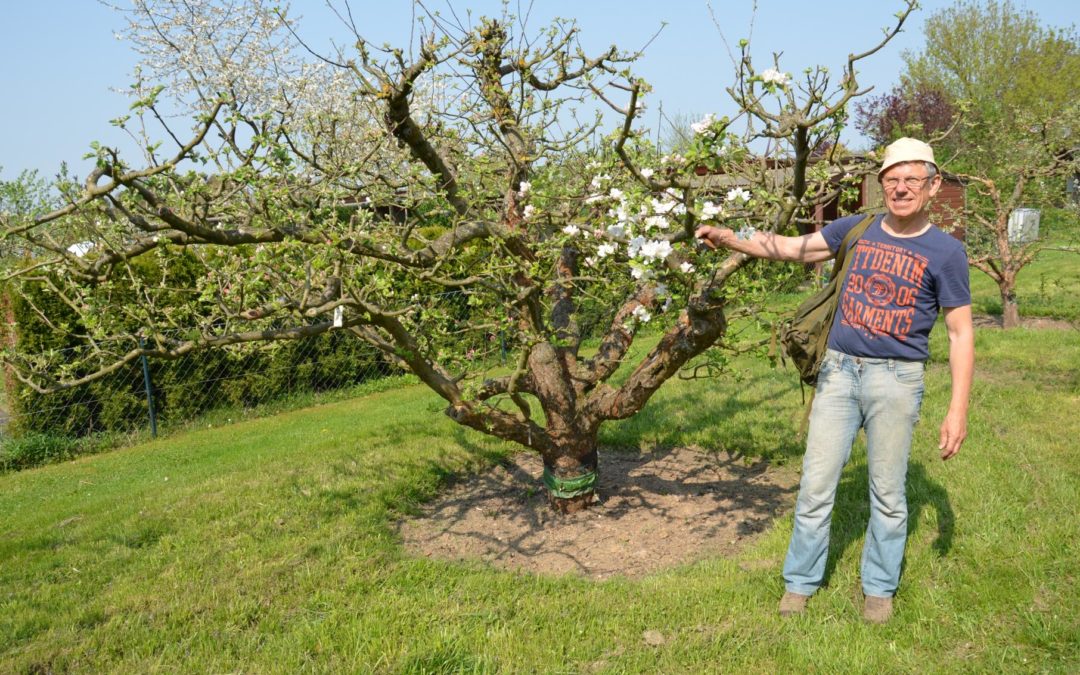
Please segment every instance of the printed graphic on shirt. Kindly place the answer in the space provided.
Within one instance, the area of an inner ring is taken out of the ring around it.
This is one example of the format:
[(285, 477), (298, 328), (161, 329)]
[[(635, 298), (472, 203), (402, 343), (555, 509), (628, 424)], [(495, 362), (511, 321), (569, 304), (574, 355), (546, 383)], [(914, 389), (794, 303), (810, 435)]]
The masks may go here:
[(845, 289), (841, 299), (841, 320), (843, 324), (859, 331), (871, 339), (887, 335), (901, 341), (906, 341), (913, 327), (916, 302), (929, 261), (926, 257), (902, 247), (878, 241), (859, 240), (852, 251), (853, 255)]

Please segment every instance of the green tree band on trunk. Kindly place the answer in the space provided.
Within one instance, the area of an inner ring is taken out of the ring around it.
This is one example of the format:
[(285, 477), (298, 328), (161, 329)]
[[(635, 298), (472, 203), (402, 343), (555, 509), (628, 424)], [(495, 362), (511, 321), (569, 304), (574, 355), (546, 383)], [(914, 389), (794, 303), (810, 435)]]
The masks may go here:
[(546, 465), (543, 471), (542, 480), (550, 495), (555, 498), (562, 499), (568, 499), (588, 494), (594, 491), (598, 478), (598, 471), (592, 471), (573, 477), (564, 479), (556, 476)]

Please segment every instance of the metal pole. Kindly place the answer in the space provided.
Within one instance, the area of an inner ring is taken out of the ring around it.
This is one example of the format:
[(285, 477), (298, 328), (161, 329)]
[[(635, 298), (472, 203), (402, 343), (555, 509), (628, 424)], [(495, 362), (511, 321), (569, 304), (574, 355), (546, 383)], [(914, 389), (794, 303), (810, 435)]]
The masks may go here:
[[(142, 365), (144, 380), (144, 384), (147, 398), (152, 437), (156, 438), (157, 434), (156, 414), (152, 392), (152, 384), (148, 366), (148, 362), (145, 355), (141, 355), (140, 358)], [(145, 349), (143, 337), (139, 335), (138, 342), (140, 349)]]

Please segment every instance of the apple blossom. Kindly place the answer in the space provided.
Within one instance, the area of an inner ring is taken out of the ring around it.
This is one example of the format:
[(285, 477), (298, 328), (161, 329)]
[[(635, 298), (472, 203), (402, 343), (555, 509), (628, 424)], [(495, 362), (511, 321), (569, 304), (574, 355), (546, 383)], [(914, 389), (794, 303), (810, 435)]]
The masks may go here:
[(729, 201), (740, 200), (745, 203), (749, 201), (752, 196), (750, 192), (741, 187), (736, 187), (728, 191), (726, 195), (726, 200)]
[(651, 240), (641, 244), (640, 251), (642, 257), (651, 260), (665, 260), (673, 251), (671, 244), (665, 240)]
[(762, 81), (768, 84), (774, 84), (782, 87), (786, 87), (790, 79), (788, 75), (779, 71), (775, 68), (769, 68), (761, 73), (760, 77)]
[(644, 219), (644, 224), (646, 229), (669, 229), (670, 223), (666, 217), (659, 215), (649, 216)]
[(597, 251), (597, 258), (604, 258), (617, 252), (618, 248), (616, 244), (610, 243), (605, 243), (598, 246)]
[(569, 224), (562, 228), (562, 232), (568, 235), (572, 236), (576, 236), (580, 233), (580, 229), (577, 225), (573, 224)]
[(722, 213), (722, 207), (719, 205), (711, 201), (707, 201), (702, 205), (701, 214), (701, 218), (704, 220), (712, 219), (718, 216)]
[(662, 202), (654, 197), (651, 201), (654, 212), (660, 215), (670, 213), (674, 210), (678, 203), (670, 199), (666, 199)]
[(680, 264), (680, 270), (684, 273), (688, 274), (694, 272), (695, 266), (689, 262), (685, 261)]
[(750, 240), (757, 231), (753, 226), (745, 225), (736, 232), (736, 238), (740, 240)]
[(648, 310), (644, 306), (638, 305), (632, 312), (633, 317), (637, 320), (642, 323), (646, 323), (650, 321), (652, 317)]
[(705, 133), (715, 121), (714, 115), (711, 112), (699, 121), (691, 124), (691, 128), (695, 134), (699, 135)]

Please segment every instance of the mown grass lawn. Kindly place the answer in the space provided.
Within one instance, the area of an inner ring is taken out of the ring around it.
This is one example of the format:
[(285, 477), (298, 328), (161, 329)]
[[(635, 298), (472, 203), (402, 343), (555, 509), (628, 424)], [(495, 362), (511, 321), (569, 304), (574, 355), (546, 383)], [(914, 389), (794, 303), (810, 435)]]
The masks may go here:
[[(937, 427), (949, 393), (942, 327), (938, 327), (909, 484), (912, 534), (895, 618), (888, 626), (868, 626), (859, 619), (858, 560), (867, 517), (864, 453), (858, 447), (843, 478), (834, 526), (830, 577), (805, 616), (784, 622), (774, 612), (782, 587), (779, 570), (792, 520), (787, 515), (737, 559), (712, 558), (636, 581), (540, 577), (491, 569), (480, 564), (409, 558), (395, 536), (395, 521), (433, 494), (450, 474), (482, 470), (514, 449), (452, 425), (434, 396), (414, 386), (223, 427), (208, 428), (63, 464), (0, 476), (0, 672), (617, 672), (1076, 671), (1080, 666), (1080, 518), (1080, 339), (1075, 331), (981, 331), (969, 440), (958, 458), (943, 464), (936, 456)], [(670, 383), (638, 418), (606, 428), (602, 442), (613, 448), (694, 444), (796, 463), (802, 450), (795, 434), (803, 410), (794, 376), (749, 359), (738, 362), (737, 378)]]

